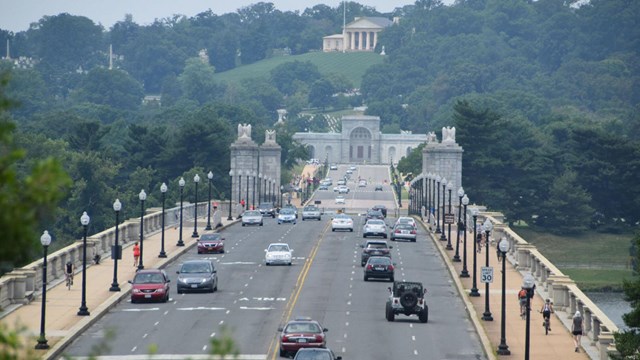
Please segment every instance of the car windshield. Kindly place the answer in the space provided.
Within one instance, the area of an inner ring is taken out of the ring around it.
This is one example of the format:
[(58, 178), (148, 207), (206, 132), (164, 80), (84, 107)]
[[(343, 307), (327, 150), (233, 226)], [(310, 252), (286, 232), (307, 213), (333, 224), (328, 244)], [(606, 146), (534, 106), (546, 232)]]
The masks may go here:
[(250, 211), (246, 211), (244, 214), (244, 216), (261, 216), (260, 212), (258, 211), (252, 210)]
[(202, 234), (200, 238), (198, 239), (201, 241), (210, 241), (219, 240), (221, 239), (221, 235), (217, 233), (213, 234)]
[(271, 252), (283, 252), (281, 251), (288, 252), (289, 250), (289, 249), (287, 245), (278, 244), (276, 245), (271, 245), (268, 247), (268, 251)]
[(369, 220), (368, 222), (367, 220), (367, 225), (383, 225), (385, 224), (384, 221), (380, 220)]
[(347, 215), (341, 214), (340, 215), (336, 215), (335, 218), (338, 219), (347, 220), (351, 218)]
[(385, 243), (370, 243), (366, 246), (369, 248), (378, 249), (385, 249), (387, 248), (387, 244)]
[(318, 210), (317, 207), (313, 206), (308, 206), (303, 209), (306, 211), (316, 211)]
[(423, 291), (423, 288), (422, 284), (418, 283), (408, 283), (404, 282), (406, 283), (399, 283), (394, 285), (394, 293), (410, 291), (422, 296)]
[(385, 257), (372, 257), (367, 261), (371, 264), (378, 265), (387, 265), (391, 264), (391, 260), (389, 258)]
[(380, 216), (383, 214), (379, 211), (370, 211), (368, 212), (369, 216)]
[(140, 273), (135, 276), (133, 283), (136, 284), (151, 284), (162, 283), (164, 282), (164, 278), (162, 274), (160, 273)]
[(413, 227), (411, 225), (405, 224), (398, 224), (395, 228), (395, 229), (402, 230), (413, 230)]
[(202, 262), (194, 262), (192, 263), (184, 263), (181, 268), (180, 273), (201, 273), (210, 272), (210, 267), (208, 263)]
[(261, 203), (258, 208), (269, 209), (273, 207), (273, 205), (269, 203)]
[(280, 214), (285, 215), (290, 215), (294, 214), (294, 213), (293, 209), (287, 208), (285, 208), (280, 211)]
[(299, 322), (293, 323), (288, 324), (284, 331), (286, 333), (321, 333), (322, 331), (318, 325), (318, 324), (311, 322)]
[(296, 355), (295, 359), (300, 360), (332, 360), (333, 358), (330, 353), (329, 351), (299, 351)]

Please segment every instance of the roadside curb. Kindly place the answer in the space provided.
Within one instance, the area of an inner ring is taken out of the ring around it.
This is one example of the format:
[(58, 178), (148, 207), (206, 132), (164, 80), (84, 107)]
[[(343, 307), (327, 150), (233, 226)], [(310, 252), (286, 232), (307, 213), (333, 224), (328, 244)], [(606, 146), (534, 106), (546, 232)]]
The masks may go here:
[[(104, 316), (107, 312), (129, 296), (132, 287), (128, 283), (122, 287), (120, 292), (114, 294), (101, 304), (94, 310), (91, 311), (91, 315), (82, 319), (74, 326), (70, 329), (68, 334), (54, 345), (50, 349), (47, 353), (42, 356), (42, 359), (58, 359), (62, 355), (65, 348), (91, 326)], [(183, 247), (172, 253), (166, 258), (159, 261), (156, 265), (157, 268), (164, 268), (196, 245), (197, 241), (192, 241)], [(217, 233), (241, 220), (236, 219), (215, 229)], [(161, 229), (148, 235), (151, 236), (161, 231)]]
[(428, 236), (435, 245), (446, 264), (448, 272), (456, 286), (456, 288), (460, 297), (463, 301), (469, 318), (475, 329), (485, 354), (489, 360), (497, 360), (494, 349), (482, 324), (473, 305), (469, 300), (468, 295), (459, 278), (456, 270), (453, 265), (448, 253), (440, 243), (438, 239), (434, 238), (432, 233), (420, 218), (412, 216), (423, 228), (427, 232)]

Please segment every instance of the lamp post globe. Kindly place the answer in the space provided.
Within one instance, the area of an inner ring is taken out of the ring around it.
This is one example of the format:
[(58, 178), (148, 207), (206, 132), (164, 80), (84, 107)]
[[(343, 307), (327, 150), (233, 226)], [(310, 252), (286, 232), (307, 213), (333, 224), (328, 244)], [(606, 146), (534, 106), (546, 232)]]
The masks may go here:
[[(452, 217), (452, 202), (451, 204), (452, 196), (453, 184), (451, 181), (447, 181), (446, 189), (448, 193), (448, 209), (447, 214)], [(449, 250), (453, 250), (453, 248), (451, 242), (451, 218), (449, 222), (447, 225), (447, 244), (446, 249)]]
[(446, 189), (447, 179), (443, 176), (441, 180), (442, 194), (442, 206), (441, 215), (439, 218), (441, 222), (441, 229), (442, 229), (439, 241), (447, 241), (447, 238), (445, 234), (445, 228), (444, 219), (445, 209)]
[(139, 234), (140, 242), (140, 255), (139, 259), (138, 270), (144, 269), (143, 258), (144, 250), (144, 203), (147, 197), (146, 192), (142, 189), (140, 193), (139, 192), (139, 197), (141, 205), (140, 226), (140, 236)]
[(208, 194), (207, 215), (207, 224), (205, 228), (205, 230), (212, 230), (211, 224), (210, 219), (211, 221), (211, 187), (213, 176), (213, 175), (212, 171), (209, 171), (207, 175), (208, 181)]
[(523, 278), (523, 283), (522, 288), (526, 290), (527, 294), (526, 299), (526, 320), (525, 327), (525, 354), (524, 359), (529, 360), (530, 346), (530, 311), (531, 313), (530, 303), (535, 287), (535, 280), (531, 274), (526, 274)]
[(83, 227), (83, 250), (82, 273), (82, 284), (81, 301), (81, 305), (77, 314), (77, 315), (82, 316), (89, 316), (90, 314), (86, 305), (86, 256), (87, 238), (87, 234), (88, 226), (90, 222), (90, 218), (85, 210), (82, 215), (80, 219), (81, 224)]
[(280, 187), (280, 208), (282, 208), (283, 204), (283, 193), (284, 187), (282, 184)]
[(501, 298), (502, 302), (501, 307), (501, 337), (500, 344), (498, 347), (497, 353), (500, 355), (510, 355), (510, 351), (506, 342), (506, 298), (505, 294), (506, 290), (506, 255), (509, 250), (509, 243), (506, 238), (503, 237), (499, 243), (498, 246), (502, 259), (502, 293)]
[(47, 256), (48, 248), (51, 242), (51, 237), (46, 229), (41, 236), (40, 241), (43, 247), (43, 259), (42, 282), (42, 298), (41, 311), (40, 334), (35, 349), (49, 349), (48, 341), (45, 336), (46, 305), (46, 295), (47, 273)]
[(198, 214), (197, 216), (198, 204), (198, 183), (200, 182), (200, 178), (198, 174), (195, 174), (195, 175), (193, 179), (195, 186), (195, 194), (194, 215), (194, 230), (191, 237), (195, 238), (199, 237), (199, 235), (197, 229), (197, 220)]
[(440, 224), (440, 215), (439, 217), (440, 211), (439, 207), (440, 205), (440, 184), (442, 179), (440, 175), (436, 175), (435, 180), (436, 201), (435, 205), (436, 221), (436, 228), (435, 233), (441, 233)]
[(167, 256), (165, 250), (165, 207), (166, 193), (168, 190), (168, 186), (163, 182), (160, 187), (161, 193), (162, 210), (161, 227), (161, 248), (160, 252), (158, 256), (160, 258), (166, 258)]
[(233, 182), (233, 170), (229, 170), (230, 182), (229, 201), (229, 211), (227, 220), (230, 221), (232, 221), (233, 220), (232, 215), (232, 202)]
[(477, 244), (476, 223), (477, 219), (478, 211), (477, 207), (473, 206), (471, 210), (473, 221), (473, 268), (472, 283), (472, 287), (470, 291), (470, 296), (477, 297), (481, 295), (478, 291), (477, 284)]
[(179, 223), (179, 238), (177, 243), (176, 246), (185, 246), (183, 239), (183, 196), (184, 186), (186, 185), (186, 181), (181, 177), (178, 183), (179, 183), (180, 193), (180, 202)]
[(470, 276), (468, 271), (467, 264), (467, 207), (469, 203), (469, 198), (465, 193), (461, 200), (463, 207), (463, 229), (464, 227), (463, 236), (463, 267), (461, 272), (460, 277), (464, 278), (468, 278)]
[(117, 292), (121, 291), (117, 277), (118, 269), (118, 261), (121, 257), (121, 247), (119, 244), (119, 213), (122, 209), (122, 205), (118, 198), (113, 202), (113, 209), (115, 213), (116, 217), (115, 224), (115, 239), (113, 248), (112, 253), (112, 257), (114, 261), (114, 267), (113, 280), (109, 291)]

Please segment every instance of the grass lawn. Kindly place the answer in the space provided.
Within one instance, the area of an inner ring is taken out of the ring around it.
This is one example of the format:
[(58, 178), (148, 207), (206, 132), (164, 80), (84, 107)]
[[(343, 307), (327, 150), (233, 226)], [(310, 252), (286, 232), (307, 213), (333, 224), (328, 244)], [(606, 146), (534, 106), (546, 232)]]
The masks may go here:
[(629, 278), (633, 275), (630, 265), (629, 247), (633, 234), (603, 234), (595, 232), (586, 232), (577, 236), (562, 236), (539, 232), (523, 226), (516, 226), (512, 229), (530, 243), (536, 246), (538, 250), (566, 274), (576, 281), (583, 290), (604, 289), (620, 290), (623, 278)]
[(317, 66), (320, 72), (324, 75), (331, 73), (336, 73), (345, 76), (356, 88), (360, 87), (362, 78), (366, 70), (372, 65), (379, 64), (383, 62), (384, 57), (372, 52), (357, 52), (347, 53), (333, 52), (329, 53), (319, 52), (306, 53), (306, 54), (287, 56), (279, 56), (267, 59), (251, 64), (241, 66), (231, 70), (215, 74), (214, 79), (219, 81), (232, 82), (238, 82), (245, 79), (264, 77), (268, 77), (272, 69), (286, 62), (300, 61), (304, 62), (309, 61)]

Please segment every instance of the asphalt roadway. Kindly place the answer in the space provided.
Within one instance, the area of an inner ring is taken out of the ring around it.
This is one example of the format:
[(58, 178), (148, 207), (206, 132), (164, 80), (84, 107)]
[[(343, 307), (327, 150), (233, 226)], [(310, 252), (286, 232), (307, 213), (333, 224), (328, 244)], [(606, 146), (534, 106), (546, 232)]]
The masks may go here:
[[(165, 267), (172, 281), (171, 298), (168, 303), (132, 304), (126, 299), (113, 307), (64, 350), (66, 356), (80, 358), (98, 354), (103, 359), (145, 359), (152, 353), (154, 359), (203, 358), (212, 351), (212, 347), (226, 335), (232, 338), (240, 353), (239, 359), (278, 359), (278, 327), (297, 316), (310, 316), (327, 328), (327, 346), (344, 359), (486, 359), (481, 344), (436, 244), (420, 228), (417, 243), (393, 242), (392, 258), (396, 265), (396, 280), (421, 281), (428, 290), (426, 300), (430, 311), (428, 324), (419, 323), (416, 316), (397, 315), (395, 322), (387, 322), (383, 314), (390, 283), (385, 281), (364, 282), (360, 263), (363, 217), (349, 211), (382, 204), (393, 210), (393, 195), (388, 184), (388, 168), (383, 166), (368, 166), (362, 170), (354, 170), (353, 180), (359, 177), (371, 180), (365, 188), (358, 188), (356, 181), (349, 181), (350, 192), (344, 209), (354, 218), (355, 232), (331, 232), (330, 213), (342, 207), (334, 204), (335, 194), (331, 190), (316, 193), (316, 197), (327, 212), (320, 221), (310, 220), (280, 225), (273, 219), (267, 218), (263, 227), (242, 227), (235, 223), (224, 230), (226, 254), (198, 255), (194, 246)], [(175, 289), (176, 270), (183, 260), (209, 258), (217, 265), (219, 280), (218, 292), (178, 294)], [(264, 249), (272, 242), (287, 242), (294, 250), (293, 266), (264, 266)], [(335, 175), (343, 173), (348, 168), (342, 164)], [(382, 192), (373, 190), (376, 184), (384, 184)], [(391, 210), (386, 223), (394, 222)]]

